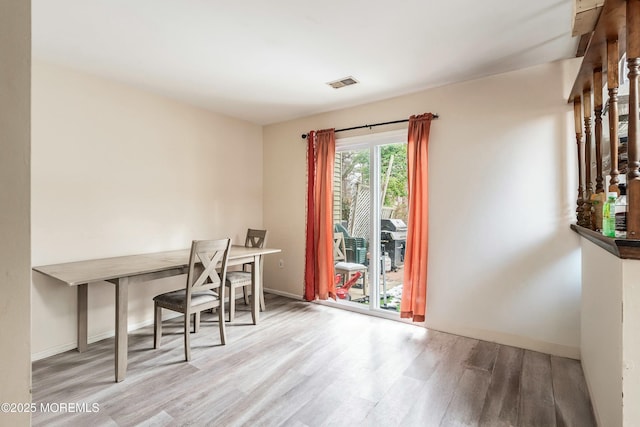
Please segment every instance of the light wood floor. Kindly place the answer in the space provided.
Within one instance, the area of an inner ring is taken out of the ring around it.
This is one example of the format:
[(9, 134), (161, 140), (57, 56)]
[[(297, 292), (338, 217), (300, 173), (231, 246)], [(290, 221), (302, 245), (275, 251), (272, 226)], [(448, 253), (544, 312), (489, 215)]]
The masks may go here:
[(266, 294), (268, 311), (264, 313), (258, 326), (251, 325), (248, 309), (241, 304), (237, 319), (227, 327), (227, 346), (219, 346), (218, 329), (213, 314), (203, 314), (203, 325), (198, 334), (192, 336), (192, 362), (184, 363), (180, 318), (165, 322), (162, 347), (154, 351), (152, 327), (144, 328), (129, 334), (129, 363), (127, 379), (120, 383), (113, 383), (113, 338), (92, 344), (83, 355), (74, 350), (33, 363), (33, 402), (99, 403), (98, 413), (35, 413), (32, 420), (34, 426), (163, 426), (167, 425), (258, 426), (476, 426), (595, 426), (581, 367), (577, 361), (428, 330), (419, 327)]

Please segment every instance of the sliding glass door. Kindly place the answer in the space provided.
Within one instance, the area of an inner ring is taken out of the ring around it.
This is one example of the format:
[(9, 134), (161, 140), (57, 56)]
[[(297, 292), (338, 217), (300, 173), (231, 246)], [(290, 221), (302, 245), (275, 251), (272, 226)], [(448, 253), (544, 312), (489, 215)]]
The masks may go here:
[(362, 137), (339, 139), (337, 143), (334, 188), (334, 231), (337, 235), (336, 268), (338, 288), (338, 301), (353, 308), (361, 308), (398, 314), (402, 287), (404, 260), (404, 248), (406, 240), (407, 192), (406, 131), (401, 131)]

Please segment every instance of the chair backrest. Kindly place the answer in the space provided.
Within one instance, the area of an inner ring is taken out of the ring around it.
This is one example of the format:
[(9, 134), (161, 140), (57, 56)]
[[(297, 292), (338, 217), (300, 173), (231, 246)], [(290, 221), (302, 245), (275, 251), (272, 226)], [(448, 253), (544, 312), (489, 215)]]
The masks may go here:
[(334, 233), (334, 262), (342, 261), (346, 261), (346, 253), (345, 246), (344, 237), (343, 233)]
[(191, 293), (198, 291), (219, 288), (219, 293), (220, 301), (224, 301), (224, 286), (220, 285), (225, 283), (227, 264), (231, 243), (231, 239), (227, 238), (226, 239), (210, 240), (200, 240), (192, 242), (186, 288), (187, 299), (190, 299)]
[(245, 247), (262, 248), (266, 245), (267, 235), (267, 230), (248, 229), (245, 242)]

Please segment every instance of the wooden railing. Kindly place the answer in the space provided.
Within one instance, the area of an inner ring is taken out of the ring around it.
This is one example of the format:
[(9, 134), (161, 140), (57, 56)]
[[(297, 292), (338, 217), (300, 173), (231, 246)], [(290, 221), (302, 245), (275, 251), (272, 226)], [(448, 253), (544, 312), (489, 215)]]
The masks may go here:
[[(602, 142), (603, 84), (603, 74), (607, 75), (611, 167), (608, 191), (619, 193), (618, 148), (619, 141), (618, 128), (618, 110), (619, 64), (626, 51), (629, 85), (628, 160), (627, 187), (627, 239), (640, 239), (640, 147), (638, 99), (638, 84), (640, 60), (640, 0), (606, 0), (568, 101), (574, 105), (574, 114), (578, 159), (578, 191), (576, 212), (578, 225), (592, 230), (599, 229), (601, 216), (596, 214), (597, 209), (601, 209), (605, 190), (603, 173)], [(592, 162), (591, 155), (594, 142), (596, 167), (595, 186), (592, 177)], [(592, 136), (592, 115), (594, 127)]]

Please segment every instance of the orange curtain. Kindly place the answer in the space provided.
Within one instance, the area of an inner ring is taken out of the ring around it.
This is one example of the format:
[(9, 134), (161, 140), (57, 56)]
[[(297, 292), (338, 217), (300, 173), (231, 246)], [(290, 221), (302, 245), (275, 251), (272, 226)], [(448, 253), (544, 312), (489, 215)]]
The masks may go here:
[(315, 287), (315, 258), (316, 260), (314, 239), (315, 233), (315, 223), (314, 219), (315, 201), (315, 132), (311, 131), (308, 135), (307, 152), (307, 180), (306, 239), (305, 264), (305, 289), (304, 296), (305, 300), (310, 301), (314, 300), (316, 296)]
[(333, 259), (333, 176), (335, 156), (335, 133), (333, 129), (310, 132), (308, 145), (308, 183), (307, 206), (307, 235), (305, 275), (305, 300), (336, 298), (334, 278), (335, 273)]
[(407, 152), (408, 168), (408, 196), (409, 200), (408, 229), (405, 253), (404, 280), (401, 304), (401, 318), (410, 318), (415, 322), (425, 321), (427, 286), (428, 236), (428, 146), (431, 121), (434, 116), (430, 113), (411, 117), (409, 118)]

